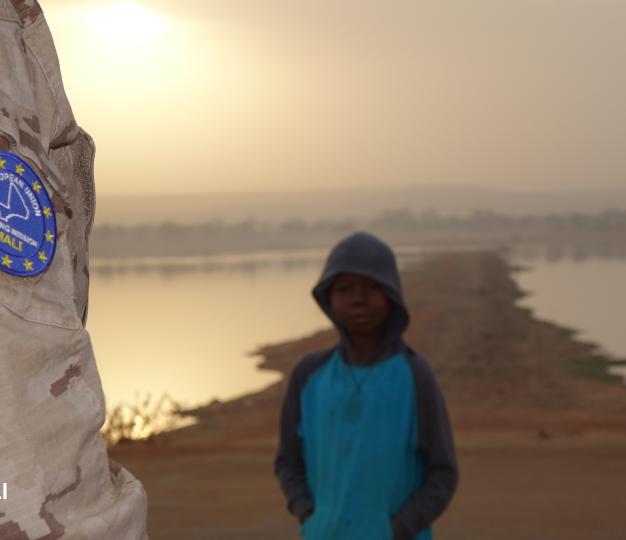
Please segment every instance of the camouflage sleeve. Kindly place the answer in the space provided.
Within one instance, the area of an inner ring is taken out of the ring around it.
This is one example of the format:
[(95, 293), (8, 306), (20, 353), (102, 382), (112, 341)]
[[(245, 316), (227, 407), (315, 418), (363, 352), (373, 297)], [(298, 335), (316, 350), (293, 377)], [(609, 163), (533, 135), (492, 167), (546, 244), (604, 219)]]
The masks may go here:
[(89, 136), (77, 126), (63, 88), (54, 45), (40, 7), (35, 0), (0, 0), (0, 538), (16, 540), (36, 539), (98, 539), (133, 540), (146, 538), (146, 496), (142, 486), (128, 471), (109, 460), (99, 430), (104, 420), (104, 397), (89, 337), (84, 327), (88, 289), (88, 262), (87, 243), (94, 212), (93, 171), (94, 146)]

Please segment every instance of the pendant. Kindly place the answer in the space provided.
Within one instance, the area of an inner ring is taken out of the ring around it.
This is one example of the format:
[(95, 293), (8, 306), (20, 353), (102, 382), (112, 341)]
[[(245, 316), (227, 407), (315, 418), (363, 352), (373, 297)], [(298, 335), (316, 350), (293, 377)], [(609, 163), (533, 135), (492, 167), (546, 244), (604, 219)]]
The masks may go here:
[(351, 422), (355, 422), (361, 417), (363, 409), (363, 403), (361, 398), (358, 394), (354, 394), (347, 400), (343, 407), (343, 415), (346, 421)]

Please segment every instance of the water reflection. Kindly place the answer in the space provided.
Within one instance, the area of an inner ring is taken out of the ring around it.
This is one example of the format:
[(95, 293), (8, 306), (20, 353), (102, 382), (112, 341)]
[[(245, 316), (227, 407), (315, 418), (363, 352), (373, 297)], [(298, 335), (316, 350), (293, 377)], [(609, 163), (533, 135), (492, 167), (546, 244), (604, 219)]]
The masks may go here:
[[(241, 273), (251, 273), (265, 270), (269, 268), (296, 269), (307, 267), (313, 267), (319, 272), (328, 253), (328, 249), (295, 249), (287, 250), (268, 251), (204, 256), (181, 257), (94, 259), (90, 262), (90, 274), (104, 277), (119, 274), (140, 274), (153, 273), (164, 274), (197, 273), (208, 273), (230, 271)], [(407, 264), (420, 259), (423, 255), (429, 251), (417, 246), (399, 246), (396, 250), (400, 265)]]
[[(95, 261), (90, 293), (90, 313), (88, 323), (108, 402), (112, 405), (122, 401), (132, 402), (137, 392), (141, 395), (167, 393), (187, 407), (216, 398), (225, 399), (274, 382), (279, 375), (255, 370), (255, 359), (249, 355), (261, 345), (287, 340), (328, 326), (328, 321), (311, 298), (310, 291), (319, 274), (327, 250), (302, 250), (293, 254), (282, 252), (171, 260)], [(422, 253), (418, 248), (400, 248), (400, 266), (418, 260)]]
[(272, 267), (297, 268), (312, 266), (319, 268), (326, 254), (326, 250), (296, 250), (292, 251), (270, 251), (251, 253), (189, 257), (172, 257), (131, 259), (127, 258), (115, 259), (96, 259), (91, 262), (91, 272), (96, 275), (107, 276), (115, 274), (138, 274), (153, 273), (168, 274), (191, 273), (208, 273), (226, 271), (245, 272), (254, 272)]
[(514, 264), (522, 264), (525, 270), (515, 274), (515, 278), (522, 289), (530, 294), (520, 301), (520, 305), (531, 309), (538, 318), (552, 321), (564, 326), (579, 330), (577, 338), (598, 344), (601, 352), (605, 352), (616, 358), (626, 358), (626, 335), (623, 331), (623, 322), (626, 318), (626, 290), (623, 286), (623, 281), (626, 274), (626, 257), (575, 257), (573, 253), (556, 257), (549, 254), (544, 258), (529, 259), (518, 254), (510, 257)]
[[(91, 334), (109, 408), (121, 402), (134, 403), (136, 397), (169, 395), (183, 406), (190, 407), (218, 398), (225, 399), (258, 389), (277, 380), (278, 374), (255, 370), (256, 359), (249, 354), (263, 344), (285, 341), (328, 326), (328, 322), (311, 298), (309, 290), (317, 279), (328, 250), (322, 249), (299, 250), (171, 259), (111, 260), (93, 261), (88, 328)], [(522, 246), (509, 254), (512, 262), (529, 267), (527, 271), (515, 274), (522, 288), (532, 294), (522, 302), (540, 317), (583, 330), (583, 338), (598, 342), (615, 355), (626, 357), (626, 338), (621, 327), (626, 317), (626, 288), (622, 286), (626, 268), (626, 253), (622, 250), (597, 251), (557, 250), (544, 246)], [(420, 260), (428, 251), (416, 246), (401, 246), (397, 249), (401, 267)], [(485, 246), (464, 246), (469, 250)]]

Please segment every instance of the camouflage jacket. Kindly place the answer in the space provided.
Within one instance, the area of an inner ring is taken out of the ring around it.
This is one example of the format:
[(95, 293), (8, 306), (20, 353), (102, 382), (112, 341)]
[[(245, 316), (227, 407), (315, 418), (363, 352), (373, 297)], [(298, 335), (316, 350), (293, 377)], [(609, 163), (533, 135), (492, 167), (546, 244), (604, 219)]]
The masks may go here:
[[(39, 252), (39, 257), (49, 265), (35, 275), (14, 275), (12, 253), (19, 254), (27, 238), (11, 225), (29, 216), (28, 203), (14, 185), (0, 190), (0, 240), (5, 242), (0, 265), (0, 539), (134, 540), (146, 538), (146, 496), (141, 484), (126, 470), (108, 459), (99, 431), (104, 421), (104, 397), (88, 333), (85, 328), (88, 288), (88, 240), (94, 213), (93, 161), (94, 147), (90, 137), (76, 124), (64, 91), (53, 41), (37, 0), (0, 0), (0, 153), (0, 173), (12, 166), (1, 179), (19, 183), (19, 175), (31, 169), (41, 182), (30, 186), (39, 193), (44, 189), (51, 207), (44, 210), (55, 217), (55, 235), (46, 230), (46, 241), (54, 244), (54, 251)], [(27, 258), (20, 261), (25, 269), (32, 269), (34, 263)], [(19, 203), (22, 208), (10, 213), (12, 205)]]

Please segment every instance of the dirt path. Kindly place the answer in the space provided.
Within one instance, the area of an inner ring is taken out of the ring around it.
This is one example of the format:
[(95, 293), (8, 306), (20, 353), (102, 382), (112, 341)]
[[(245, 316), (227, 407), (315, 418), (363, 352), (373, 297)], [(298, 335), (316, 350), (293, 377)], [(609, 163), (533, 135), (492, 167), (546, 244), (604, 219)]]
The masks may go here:
[[(569, 333), (552, 324), (538, 321), (514, 304), (520, 295), (505, 263), (495, 254), (469, 254), (440, 255), (404, 276), (405, 293), (413, 319), (406, 340), (431, 361), (444, 390), (454, 424), (461, 469), (461, 486), (447, 514), (435, 525), (438, 540), (476, 539), (487, 540), (625, 540), (626, 528), (626, 387), (579, 378), (571, 368), (570, 359), (593, 357), (593, 345), (576, 342)], [(117, 446), (111, 456), (125, 465), (142, 480), (149, 496), (150, 536), (154, 539), (298, 539), (296, 523), (284, 511), (284, 502), (271, 471), (276, 436), (277, 416), (283, 390), (282, 382), (263, 391), (229, 403), (216, 403), (197, 410), (199, 425), (158, 437), (150, 443)], [(264, 349), (263, 367), (288, 373), (300, 354), (335, 342), (331, 331)]]
[[(626, 492), (624, 488), (626, 476), (626, 438), (625, 434), (589, 433), (546, 440), (527, 432), (511, 433), (471, 431), (459, 433), (457, 437), (462, 478), (459, 490), (449, 510), (436, 526), (436, 537), (442, 540), (470, 539), (499, 540), (624, 540), (626, 529)], [(152, 539), (246, 539), (289, 540), (298, 538), (295, 522), (283, 511), (284, 503), (271, 473), (274, 440), (258, 441), (253, 448), (235, 448), (219, 451), (211, 450), (192, 452), (173, 449), (167, 452), (125, 452), (122, 462), (141, 478), (150, 496), (150, 533)]]

